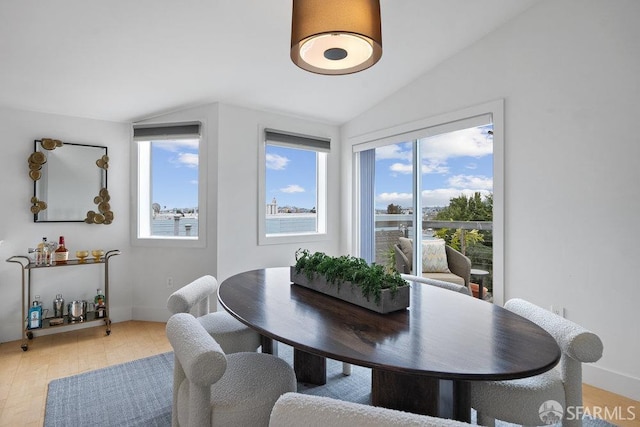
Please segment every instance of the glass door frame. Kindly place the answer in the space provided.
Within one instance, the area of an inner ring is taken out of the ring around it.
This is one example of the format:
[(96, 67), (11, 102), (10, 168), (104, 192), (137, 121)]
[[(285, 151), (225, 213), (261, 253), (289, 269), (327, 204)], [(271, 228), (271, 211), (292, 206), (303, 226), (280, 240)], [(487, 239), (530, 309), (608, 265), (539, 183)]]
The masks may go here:
[[(418, 181), (421, 177), (420, 168), (414, 165), (420, 165), (419, 139), (433, 134), (439, 134), (460, 129), (459, 124), (473, 118), (489, 114), (491, 115), (493, 126), (493, 143), (494, 147), (493, 160), (493, 291), (494, 303), (502, 305), (505, 300), (504, 277), (504, 132), (504, 100), (500, 99), (495, 101), (446, 114), (355, 137), (349, 140), (352, 150), (352, 209), (353, 215), (351, 219), (353, 253), (359, 257), (361, 253), (361, 186), (359, 153), (365, 150), (402, 142), (413, 142), (413, 206), (414, 210), (413, 217), (414, 224), (421, 224), (421, 198), (415, 195), (421, 185)], [(413, 263), (421, 262), (421, 245), (414, 244)]]

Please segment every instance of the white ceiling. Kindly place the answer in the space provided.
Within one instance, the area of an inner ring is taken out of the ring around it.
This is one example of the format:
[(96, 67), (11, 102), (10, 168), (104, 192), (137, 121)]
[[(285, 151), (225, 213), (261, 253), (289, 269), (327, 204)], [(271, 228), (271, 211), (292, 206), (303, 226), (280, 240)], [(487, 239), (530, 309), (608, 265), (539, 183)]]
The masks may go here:
[(188, 107), (214, 102), (219, 102), (310, 117), (337, 124), (346, 122), (365, 111), (442, 61), (479, 39), (533, 4), (534, 0), (381, 0), (383, 55), (379, 63), (361, 73), (345, 76), (324, 76), (308, 73), (296, 67), (289, 59), (291, 0), (45, 0), (0, 0), (0, 106), (82, 117), (129, 122)]

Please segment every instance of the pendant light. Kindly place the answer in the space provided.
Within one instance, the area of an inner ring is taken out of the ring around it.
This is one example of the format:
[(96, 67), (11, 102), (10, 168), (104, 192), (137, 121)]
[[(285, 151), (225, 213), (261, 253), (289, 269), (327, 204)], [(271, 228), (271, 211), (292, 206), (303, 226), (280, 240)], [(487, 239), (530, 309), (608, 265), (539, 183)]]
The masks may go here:
[(291, 59), (300, 68), (315, 73), (329, 75), (339, 75), (359, 72), (372, 66), (380, 59), (382, 52), (380, 9), (379, 0), (293, 0), (291, 44)]

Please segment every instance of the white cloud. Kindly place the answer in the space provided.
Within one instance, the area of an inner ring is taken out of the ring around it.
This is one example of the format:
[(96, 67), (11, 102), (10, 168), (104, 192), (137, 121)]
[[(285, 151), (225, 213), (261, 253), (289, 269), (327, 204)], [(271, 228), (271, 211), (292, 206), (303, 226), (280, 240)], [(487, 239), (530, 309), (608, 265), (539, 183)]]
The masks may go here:
[(479, 192), (483, 196), (489, 195), (492, 191), (466, 189), (444, 188), (445, 189), (425, 190), (422, 193), (422, 204), (424, 207), (439, 206), (448, 206), (452, 198), (458, 197), (463, 194), (471, 198), (475, 192)]
[(177, 159), (177, 163), (185, 166), (194, 168), (198, 166), (199, 160), (198, 154), (192, 153), (179, 153)]
[(421, 168), (422, 174), (445, 174), (449, 173), (449, 167), (437, 160), (433, 159), (429, 159), (429, 160), (422, 164)]
[[(422, 174), (445, 174), (449, 172), (449, 167), (445, 165), (438, 161), (429, 161), (422, 164), (421, 169)], [(407, 175), (413, 173), (413, 168), (411, 163), (394, 163), (388, 169), (392, 172)]]
[(405, 143), (401, 144), (396, 144), (383, 146), (376, 149), (375, 152), (376, 160), (395, 159), (410, 161), (411, 159), (411, 143)]
[(290, 160), (286, 157), (275, 154), (266, 154), (266, 165), (267, 169), (277, 170), (281, 170), (285, 169)]
[[(448, 206), (452, 198), (458, 197), (463, 194), (471, 198), (475, 192), (479, 192), (483, 196), (490, 195), (492, 191), (476, 189), (468, 189), (442, 188), (444, 189), (426, 190), (422, 191), (422, 203), (423, 207), (442, 206)], [(389, 204), (399, 205), (404, 208), (412, 207), (413, 201), (412, 193), (389, 192), (378, 194), (375, 201), (377, 206), (381, 206), (385, 207)]]
[(281, 192), (286, 193), (299, 193), (306, 192), (304, 188), (300, 186), (295, 184), (292, 184), (280, 189)]
[(390, 193), (382, 193), (376, 196), (376, 204), (381, 205), (387, 206), (389, 204), (399, 205), (406, 208), (412, 206), (413, 202), (413, 198), (412, 193), (401, 193), (394, 192)]
[(463, 156), (480, 157), (493, 154), (493, 137), (484, 132), (483, 128), (470, 128), (426, 138), (421, 140), (421, 151), (423, 158), (444, 161), (450, 158)]
[(412, 164), (396, 163), (395, 163), (390, 166), (390, 171), (402, 174), (411, 174), (413, 169)]
[(493, 182), (492, 178), (487, 177), (479, 175), (478, 176), (472, 175), (456, 175), (449, 178), (448, 181), (449, 185), (455, 188), (461, 189), (478, 190), (486, 190), (490, 192), (493, 190)]

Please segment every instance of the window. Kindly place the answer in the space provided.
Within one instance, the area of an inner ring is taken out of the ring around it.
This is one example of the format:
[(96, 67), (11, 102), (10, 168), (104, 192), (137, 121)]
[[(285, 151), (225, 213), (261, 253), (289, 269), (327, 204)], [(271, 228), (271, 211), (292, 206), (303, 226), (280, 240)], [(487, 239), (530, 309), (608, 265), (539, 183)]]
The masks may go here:
[(137, 213), (135, 227), (136, 240), (159, 241), (196, 242), (204, 239), (203, 222), (204, 214), (201, 201), (203, 176), (200, 165), (201, 151), (201, 127), (200, 123), (185, 123), (187, 124), (134, 125), (134, 153), (137, 181), (134, 189)]
[(268, 244), (307, 241), (325, 238), (327, 226), (326, 215), (327, 158), (330, 147), (330, 139), (320, 138), (266, 129), (260, 152), (260, 166), (259, 239), (259, 244)]
[[(502, 145), (502, 103), (497, 101), (459, 112), (410, 124), (406, 126), (367, 136), (360, 140), (353, 139), (354, 163), (357, 179), (355, 190), (358, 202), (354, 219), (354, 238), (359, 256), (369, 261), (394, 267), (395, 259), (393, 246), (401, 235), (413, 239), (412, 273), (420, 275), (424, 269), (434, 272), (430, 263), (425, 267), (422, 251), (425, 247), (433, 247), (431, 240), (443, 240), (470, 258), (474, 267), (491, 272), (485, 283), (498, 302), (502, 300), (503, 292), (503, 221), (501, 212), (503, 200)], [(494, 130), (498, 130), (498, 137), (494, 138)]]

